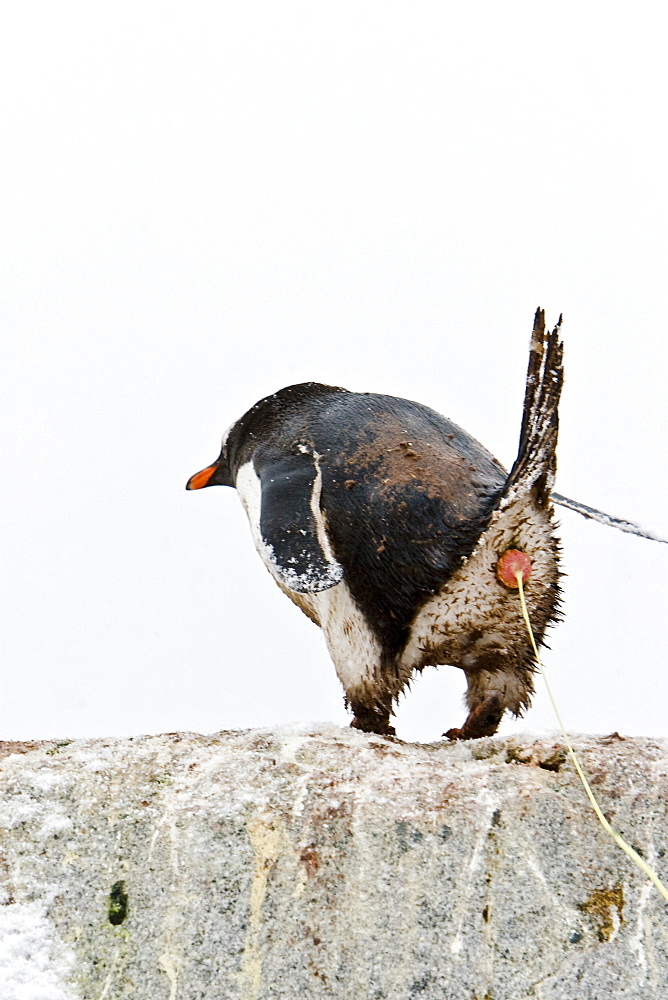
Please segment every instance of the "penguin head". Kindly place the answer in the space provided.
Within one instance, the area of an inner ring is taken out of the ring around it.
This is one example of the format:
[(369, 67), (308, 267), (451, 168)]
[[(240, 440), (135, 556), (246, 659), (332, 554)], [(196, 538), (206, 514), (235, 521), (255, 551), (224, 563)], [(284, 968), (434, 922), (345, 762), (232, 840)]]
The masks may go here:
[(260, 400), (225, 432), (219, 456), (214, 463), (192, 476), (186, 484), (186, 489), (191, 490), (217, 485), (234, 487), (238, 469), (254, 455), (258, 446), (276, 437), (291, 417), (299, 420), (303, 409), (342, 394), (348, 395), (347, 389), (309, 382), (286, 387)]

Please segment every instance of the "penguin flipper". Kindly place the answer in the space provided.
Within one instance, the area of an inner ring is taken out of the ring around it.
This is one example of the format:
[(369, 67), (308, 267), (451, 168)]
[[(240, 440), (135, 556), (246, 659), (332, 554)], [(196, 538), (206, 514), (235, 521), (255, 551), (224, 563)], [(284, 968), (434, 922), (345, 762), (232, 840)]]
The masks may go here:
[(543, 510), (548, 507), (556, 473), (556, 449), (558, 433), (558, 407), (563, 381), (563, 345), (559, 338), (562, 316), (551, 332), (546, 330), (544, 310), (538, 309), (535, 315), (527, 374), (523, 416), (518, 454), (505, 485), (500, 504), (501, 510), (516, 499), (530, 493), (534, 502)]
[(321, 592), (334, 586), (343, 579), (343, 569), (333, 554), (326, 531), (325, 518), (320, 507), (321, 475), (317, 454), (305, 450), (294, 454), (287, 454), (276, 451), (257, 456), (253, 464), (260, 482), (261, 494), (259, 521), (259, 534), (264, 550), (261, 554), (272, 572), (283, 586), (292, 591), (305, 594)]

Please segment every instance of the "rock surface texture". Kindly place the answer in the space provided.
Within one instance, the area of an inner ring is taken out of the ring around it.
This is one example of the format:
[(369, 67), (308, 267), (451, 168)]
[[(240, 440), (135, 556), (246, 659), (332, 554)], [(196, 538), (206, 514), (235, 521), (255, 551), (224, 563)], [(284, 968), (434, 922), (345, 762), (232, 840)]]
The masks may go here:
[[(334, 727), (304, 727), (292, 730), (232, 732), (0, 746), (0, 997), (4, 1000), (261, 1000), (325, 998), (340, 1000), (595, 1000), (614, 998), (653, 1000), (668, 996), (668, 904), (601, 830), (558, 738), (485, 739), (463, 744), (412, 745)], [(668, 881), (668, 744), (647, 739), (622, 739), (615, 735), (574, 741), (609, 820)]]

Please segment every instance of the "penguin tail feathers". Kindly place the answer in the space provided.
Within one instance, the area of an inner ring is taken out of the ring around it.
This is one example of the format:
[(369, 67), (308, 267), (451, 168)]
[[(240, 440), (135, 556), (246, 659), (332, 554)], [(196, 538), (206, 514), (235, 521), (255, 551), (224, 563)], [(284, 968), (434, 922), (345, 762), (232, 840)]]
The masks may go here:
[(560, 339), (561, 317), (551, 332), (546, 328), (544, 310), (540, 309), (536, 311), (530, 345), (523, 414), (518, 455), (506, 482), (503, 498), (508, 502), (519, 494), (531, 492), (536, 503), (544, 509), (548, 506), (556, 472), (556, 449), (558, 434), (558, 408), (563, 382), (563, 344)]
[(501, 506), (505, 506), (519, 495), (525, 495), (530, 492), (535, 502), (544, 509), (550, 501), (572, 510), (587, 518), (628, 533), (661, 543), (668, 544), (667, 540), (631, 521), (616, 517), (552, 491), (556, 473), (556, 449), (558, 434), (558, 408), (563, 382), (563, 344), (560, 339), (562, 316), (551, 332), (546, 329), (544, 309), (536, 310), (530, 346), (523, 415), (518, 454), (505, 486)]

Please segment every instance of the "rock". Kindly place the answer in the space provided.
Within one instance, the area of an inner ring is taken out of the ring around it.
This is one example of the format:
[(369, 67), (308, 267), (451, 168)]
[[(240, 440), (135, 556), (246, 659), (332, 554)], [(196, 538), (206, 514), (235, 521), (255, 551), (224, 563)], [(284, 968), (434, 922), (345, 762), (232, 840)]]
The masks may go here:
[[(176, 734), (130, 739), (0, 745), (0, 874), (4, 906), (0, 906), (0, 997), (4, 1000), (261, 1000), (327, 998), (338, 1000), (597, 1000), (664, 997), (668, 976), (668, 904), (605, 833), (594, 815), (559, 739), (529, 737), (415, 745), (330, 726), (198, 735)], [(668, 882), (668, 745), (663, 741), (578, 737), (576, 746), (607, 817)]]

